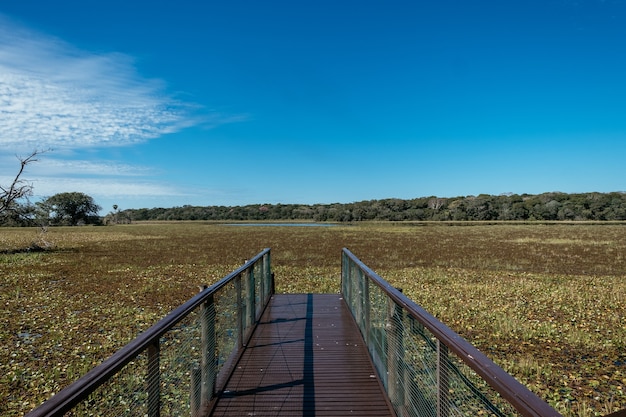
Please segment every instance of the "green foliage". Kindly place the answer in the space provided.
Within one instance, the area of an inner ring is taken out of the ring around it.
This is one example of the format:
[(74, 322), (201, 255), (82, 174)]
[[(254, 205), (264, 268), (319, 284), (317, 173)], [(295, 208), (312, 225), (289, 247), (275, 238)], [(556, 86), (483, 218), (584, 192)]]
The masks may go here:
[(555, 193), (492, 196), (487, 194), (451, 198), (425, 197), (408, 200), (395, 199), (373, 200), (344, 204), (339, 203), (306, 205), (292, 204), (269, 204), (228, 207), (229, 206), (213, 206), (203, 207), (186, 205), (181, 207), (125, 210), (119, 213), (134, 221), (153, 220), (200, 220), (231, 221), (284, 220), (330, 222), (389, 221), (585, 221), (615, 221), (626, 220), (626, 193), (615, 192), (613, 193), (591, 193), (577, 194)]
[(102, 208), (94, 202), (93, 198), (83, 193), (77, 192), (67, 192), (54, 195), (37, 204), (44, 217), (47, 218), (52, 225), (68, 225), (73, 226), (81, 224), (97, 224), (101, 221), (97, 212)]
[(113, 207), (113, 211), (108, 213), (102, 220), (102, 223), (106, 225), (124, 224), (128, 224), (132, 223), (132, 218), (128, 217), (128, 213), (122, 213), (119, 209), (118, 205), (116, 203)]
[(27, 250), (41, 235), (36, 228), (3, 228), (0, 236), (0, 374), (0, 415), (22, 415), (92, 368), (198, 291), (198, 285), (214, 283), (265, 247), (270, 247), (277, 292), (339, 292), (341, 247), (346, 247), (389, 282), (464, 337), (565, 415), (601, 415), (626, 407), (626, 242), (623, 224), (580, 224), (527, 225), (513, 224), (450, 226), (444, 223), (373, 223), (328, 227), (236, 227), (198, 222), (184, 222), (168, 224), (128, 225), (95, 228), (51, 227), (43, 238), (53, 249), (35, 252)]

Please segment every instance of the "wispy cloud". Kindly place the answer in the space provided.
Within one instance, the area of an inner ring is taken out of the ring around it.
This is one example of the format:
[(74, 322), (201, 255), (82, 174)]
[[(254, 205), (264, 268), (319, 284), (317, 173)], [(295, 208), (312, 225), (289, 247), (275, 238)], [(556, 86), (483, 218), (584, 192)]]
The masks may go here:
[(61, 192), (80, 191), (95, 196), (97, 201), (142, 200), (187, 200), (198, 192), (163, 180), (161, 169), (115, 161), (105, 148), (134, 145), (194, 126), (210, 129), (222, 124), (243, 121), (247, 116), (219, 113), (170, 93), (164, 81), (141, 76), (137, 71), (133, 57), (116, 52), (98, 53), (80, 50), (60, 39), (34, 31), (16, 23), (0, 13), (0, 184), (9, 184), (20, 166), (16, 156), (25, 156), (34, 150), (52, 149), (28, 167), (23, 177), (33, 184), (36, 199)]
[(92, 179), (80, 178), (56, 177), (50, 177), (44, 182), (35, 182), (36, 197), (44, 197), (71, 190), (79, 190), (90, 195), (100, 197), (97, 201), (104, 199), (121, 198), (170, 197), (183, 197), (189, 195), (174, 186), (141, 180), (134, 182), (122, 179), (115, 179), (117, 180), (97, 178)]
[(155, 173), (155, 168), (134, 165), (130, 165), (113, 161), (66, 160), (49, 158), (42, 158), (37, 164), (33, 164), (29, 169), (33, 175), (60, 176), (91, 176), (114, 177), (137, 177), (150, 175)]
[[(175, 185), (153, 179), (158, 170), (150, 167), (130, 165), (113, 161), (94, 161), (53, 158), (51, 154), (47, 153), (35, 163), (29, 164), (23, 176), (33, 187), (35, 199), (44, 198), (61, 192), (78, 191), (97, 197), (98, 202), (102, 199), (129, 198), (172, 198), (191, 196), (191, 190), (187, 191)], [(0, 154), (0, 184), (11, 184), (19, 167), (19, 162), (17, 158)]]
[[(165, 93), (163, 81), (144, 78), (137, 74), (131, 57), (118, 53), (96, 54), (79, 50), (58, 39), (39, 34), (14, 24), (0, 14), (0, 146), (21, 149), (46, 146), (57, 148), (80, 148), (98, 146), (121, 146), (140, 142), (204, 122), (198, 115), (199, 106), (180, 101)], [(205, 115), (209, 124), (216, 125), (215, 115)]]

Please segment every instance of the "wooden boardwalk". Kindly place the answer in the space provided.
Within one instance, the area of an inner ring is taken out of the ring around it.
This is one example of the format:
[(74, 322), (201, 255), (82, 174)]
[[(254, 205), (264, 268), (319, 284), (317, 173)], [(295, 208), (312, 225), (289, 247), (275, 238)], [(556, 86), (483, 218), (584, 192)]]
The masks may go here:
[(358, 328), (344, 302), (339, 294), (287, 294), (276, 295), (272, 298), (234, 372), (228, 382), (211, 415), (218, 416), (389, 416), (394, 415), (371, 362)]

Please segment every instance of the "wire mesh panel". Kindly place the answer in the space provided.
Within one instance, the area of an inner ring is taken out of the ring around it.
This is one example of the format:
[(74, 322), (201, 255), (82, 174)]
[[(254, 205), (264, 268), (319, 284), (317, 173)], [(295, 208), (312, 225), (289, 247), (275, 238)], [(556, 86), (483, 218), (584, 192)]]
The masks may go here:
[[(191, 379), (201, 367), (201, 334), (200, 309), (196, 309), (188, 315), (180, 322), (161, 337), (159, 347), (158, 362), (160, 373), (150, 372), (149, 377), (158, 379), (160, 391), (154, 394), (153, 399), (148, 406), (157, 407), (153, 402), (158, 402), (161, 415), (189, 415), (192, 387), (197, 383)], [(145, 383), (149, 386), (157, 381), (149, 380)]]
[(273, 288), (268, 248), (250, 261), (173, 311), (167, 316), (77, 381), (31, 412), (27, 416), (99, 416), (104, 415), (154, 417), (164, 415), (185, 415), (198, 416), (206, 414), (215, 393), (222, 388), (233, 367), (239, 351), (246, 341), (270, 296)]
[[(215, 295), (215, 330), (216, 350), (215, 355), (216, 369), (217, 375), (228, 375), (233, 365), (233, 357), (237, 350), (240, 343), (239, 338), (238, 310), (237, 293), (237, 287), (233, 281), (227, 285), (223, 287), (219, 293)], [(218, 378), (217, 386), (221, 386), (225, 382)]]
[(558, 416), (559, 414), (462, 338), (411, 301), (372, 271), (345, 248), (342, 257), (342, 289), (344, 298), (361, 331), (379, 376), (397, 415), (445, 417), (450, 416)]
[(146, 382), (148, 367), (148, 355), (145, 351), (125, 366), (95, 391), (64, 415), (75, 417), (87, 417), (107, 415), (124, 416), (133, 416), (142, 417), (148, 414), (148, 395), (146, 387)]
[(388, 360), (387, 356), (388, 350), (388, 343), (387, 330), (389, 324), (388, 317), (388, 298), (384, 292), (378, 287), (369, 282), (369, 317), (370, 323), (368, 331), (368, 348), (374, 364), (384, 386), (386, 389), (388, 386), (388, 377), (387, 366)]
[(388, 350), (390, 357), (388, 361), (389, 381), (388, 392), (394, 407), (405, 415), (420, 416), (511, 416), (518, 415), (517, 411), (492, 388), (474, 371), (456, 355), (450, 352), (446, 345), (436, 337), (411, 315), (405, 313), (402, 307), (392, 302), (393, 313), (390, 318), (389, 335), (390, 340)]

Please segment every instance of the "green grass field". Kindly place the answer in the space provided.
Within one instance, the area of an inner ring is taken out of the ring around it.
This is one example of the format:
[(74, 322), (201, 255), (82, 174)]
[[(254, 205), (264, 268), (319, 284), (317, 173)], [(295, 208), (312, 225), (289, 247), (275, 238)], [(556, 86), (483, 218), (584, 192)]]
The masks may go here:
[(602, 415), (626, 406), (626, 224), (469, 224), (464, 225), (371, 223), (330, 227), (241, 227), (191, 222), (100, 227), (54, 228), (44, 233), (36, 229), (0, 229), (0, 394), (0, 415), (21, 416), (89, 370), (198, 291), (198, 285), (213, 283), (266, 247), (271, 247), (277, 292), (339, 292), (341, 248), (345, 246), (379, 274), (464, 337), (565, 415)]

